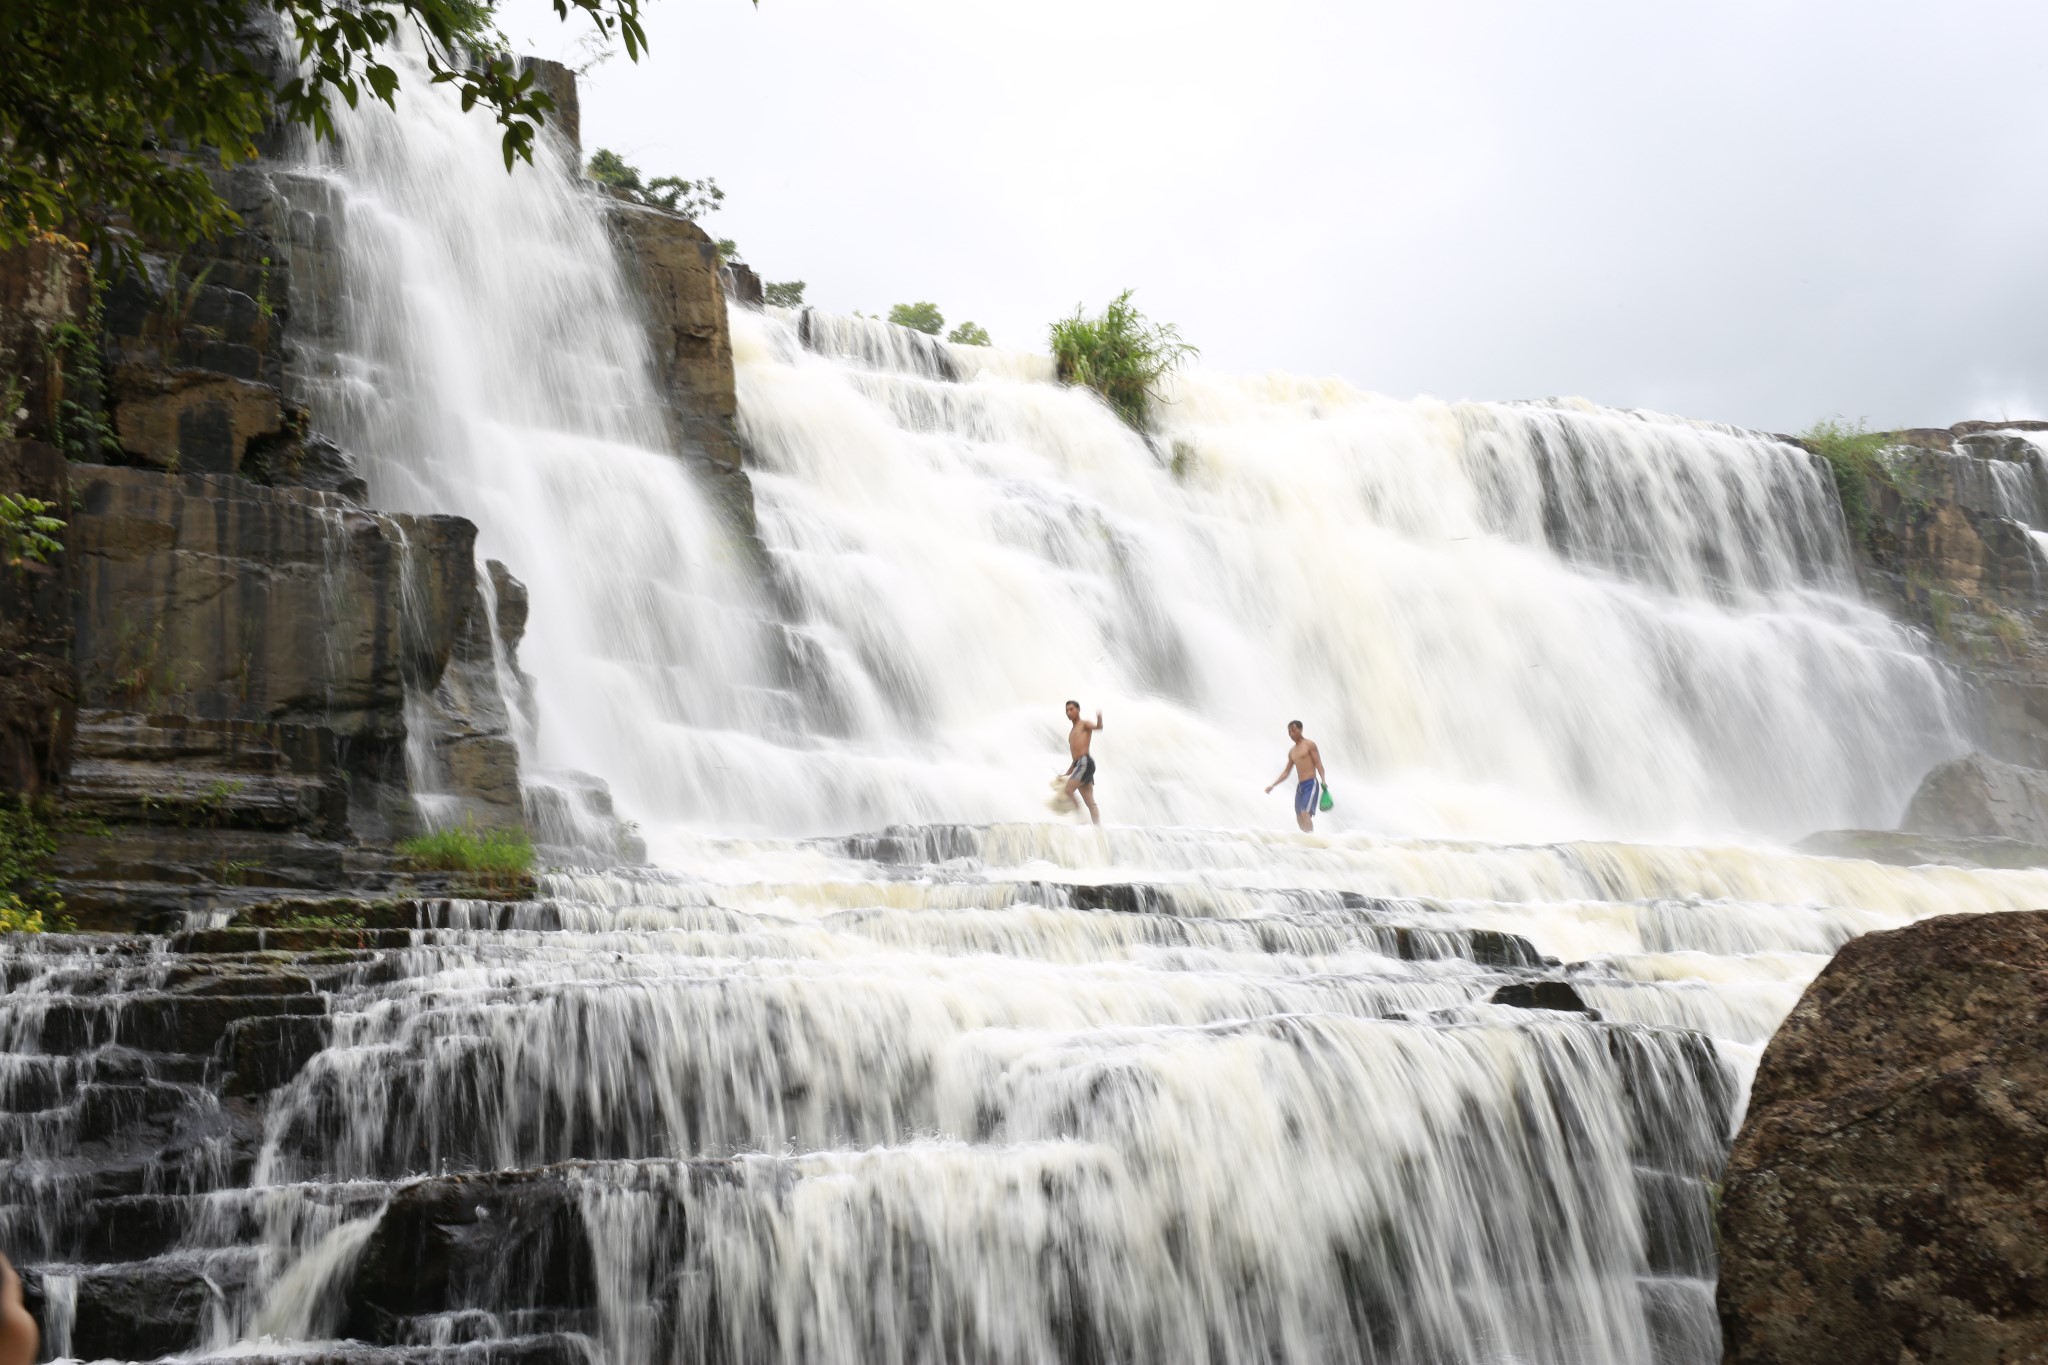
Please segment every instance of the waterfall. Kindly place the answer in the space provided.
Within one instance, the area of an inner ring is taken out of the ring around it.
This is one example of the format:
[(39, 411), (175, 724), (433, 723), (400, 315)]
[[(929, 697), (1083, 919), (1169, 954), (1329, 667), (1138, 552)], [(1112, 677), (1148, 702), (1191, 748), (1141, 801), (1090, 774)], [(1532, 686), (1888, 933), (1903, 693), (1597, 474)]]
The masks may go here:
[(1112, 820), (1239, 825), (1273, 820), (1257, 792), (1284, 747), (1284, 722), (1301, 717), (1331, 763), (1346, 828), (1532, 839), (1582, 833), (1796, 837), (1821, 826), (1890, 825), (1925, 768), (1961, 747), (1947, 683), (1906, 632), (1856, 600), (1832, 485), (1819, 463), (1781, 442), (1724, 427), (1585, 405), (1392, 402), (1334, 382), (1184, 375), (1166, 396), (1160, 435), (1141, 440), (1096, 400), (1011, 357), (957, 346), (944, 367), (876, 322), (738, 314), (736, 352), (762, 532), (800, 614), (795, 626), (840, 737), (796, 779), (805, 828), (896, 819), (1029, 818), (1040, 773), (1058, 764), (1060, 698), (1106, 709), (1100, 793)]
[[(1829, 476), (1805, 454), (1754, 432), (1585, 404), (1396, 402), (1332, 381), (1181, 374), (1142, 438), (1032, 354), (948, 345), (859, 318), (736, 310), (734, 353), (768, 581), (760, 581), (665, 438), (645, 344), (592, 193), (550, 147), (507, 176), (491, 127), (411, 74), (398, 113), (364, 100), (307, 168), (340, 262), (339, 313), (303, 369), (316, 420), (359, 457), (380, 506), (461, 513), (530, 590), (528, 769), (594, 772), (648, 832), (654, 867), (550, 870), (530, 903), (432, 902), (405, 928), (363, 928), (353, 949), (291, 960), (218, 929), (153, 940), (0, 941), (1, 1240), (33, 1266), (81, 1352), (119, 1304), (177, 1314), (183, 1349), (218, 1356), (530, 1361), (1214, 1365), (1704, 1365), (1718, 1359), (1711, 1192), (1762, 1044), (1841, 942), (1919, 918), (2044, 904), (2048, 873), (1894, 868), (1783, 851), (1814, 827), (1890, 823), (1923, 769), (1961, 747), (1956, 700), (1915, 639), (1857, 601)], [(260, 1112), (176, 1023), (192, 1001), (299, 1050)], [(1068, 696), (1103, 712), (1099, 831), (1046, 817)], [(1295, 717), (1322, 743), (1338, 805), (1310, 836), (1265, 796)], [(112, 1105), (149, 1106), (151, 1146), (120, 1160), (97, 1149)], [(1568, 985), (1583, 1010), (1518, 1007), (1535, 984)], [(436, 1227), (434, 1258), (402, 1239)]]

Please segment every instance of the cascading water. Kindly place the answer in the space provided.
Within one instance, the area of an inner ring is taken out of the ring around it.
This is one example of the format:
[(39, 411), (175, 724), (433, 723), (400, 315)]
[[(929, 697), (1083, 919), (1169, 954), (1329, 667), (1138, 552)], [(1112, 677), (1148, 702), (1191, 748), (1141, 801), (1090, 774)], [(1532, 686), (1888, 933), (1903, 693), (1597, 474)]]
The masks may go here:
[[(341, 153), (320, 166), (346, 268), (342, 345), (316, 367), (315, 418), (358, 452), (384, 505), (461, 511), (532, 590), (533, 761), (597, 772), (650, 829), (659, 869), (550, 873), (531, 904), (444, 903), (421, 928), (370, 944), (307, 988), (322, 1044), (268, 1104), (248, 1168), (224, 1157), (237, 1116), (191, 1058), (121, 1045), (189, 970), (160, 943), (5, 943), (0, 1088), (47, 1107), (0, 1117), (24, 1158), (0, 1172), (5, 1237), (81, 1315), (139, 1272), (93, 1262), (113, 1204), (177, 1228), (142, 1264), (202, 1300), (194, 1350), (295, 1353), (345, 1330), (419, 1361), (498, 1341), (518, 1359), (763, 1362), (1552, 1362), (1556, 1365), (1716, 1360), (1709, 1191), (1761, 1045), (1829, 954), (1851, 935), (1934, 914), (2043, 904), (2048, 873), (1899, 869), (1772, 850), (1814, 826), (1890, 822), (1922, 769), (1960, 746), (1945, 683), (1912, 639), (1854, 601), (1826, 476), (1790, 447), (1728, 429), (1580, 405), (1393, 403), (1332, 383), (1183, 377), (1148, 443), (1029, 356), (946, 346), (853, 318), (736, 313), (736, 358), (761, 531), (777, 584), (751, 584), (659, 423), (643, 347), (591, 196), (555, 161), (505, 176), (490, 128), (418, 85), (402, 109), (340, 111)], [(455, 1174), (458, 1212), (498, 1186), (568, 1211), (426, 1308), (364, 1307), (390, 1225)], [(183, 1135), (125, 1186), (77, 1154), (98, 1092), (141, 1086)], [(1043, 817), (1066, 696), (1105, 710), (1099, 832)], [(1340, 806), (1312, 837), (1261, 795), (1297, 715), (1324, 746)], [(1595, 1014), (1495, 1004), (1500, 989), (1564, 979)], [(531, 1266), (565, 1244), (581, 1249), (565, 1277)]]

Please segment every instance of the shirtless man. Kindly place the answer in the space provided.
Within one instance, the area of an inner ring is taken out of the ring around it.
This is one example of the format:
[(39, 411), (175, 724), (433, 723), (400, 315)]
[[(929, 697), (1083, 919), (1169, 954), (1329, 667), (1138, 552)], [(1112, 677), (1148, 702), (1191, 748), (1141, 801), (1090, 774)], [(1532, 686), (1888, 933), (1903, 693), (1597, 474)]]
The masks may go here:
[(1282, 773), (1264, 790), (1269, 794), (1293, 771), (1297, 778), (1294, 807), (1298, 826), (1302, 832), (1312, 832), (1314, 816), (1326, 777), (1318, 746), (1304, 735), (1302, 723), (1297, 720), (1288, 722), (1287, 731), (1291, 744)]
[(1065, 705), (1065, 714), (1070, 723), (1069, 737), (1071, 765), (1064, 775), (1063, 795), (1070, 806), (1077, 792), (1088, 810), (1093, 823), (1099, 827), (1100, 817), (1093, 795), (1096, 767), (1090, 752), (1092, 735), (1104, 728), (1100, 710), (1092, 723), (1082, 720), (1079, 703), (1070, 699)]

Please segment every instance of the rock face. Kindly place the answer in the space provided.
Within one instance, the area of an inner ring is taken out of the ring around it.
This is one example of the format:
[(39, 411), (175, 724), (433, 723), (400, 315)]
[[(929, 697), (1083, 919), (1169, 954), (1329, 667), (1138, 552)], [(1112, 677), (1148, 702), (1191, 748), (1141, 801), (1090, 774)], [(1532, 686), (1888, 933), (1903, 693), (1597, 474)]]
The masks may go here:
[[(0, 255), (0, 389), (19, 396), (0, 427), (0, 492), (37, 497), (62, 510), (64, 549), (46, 564), (0, 564), (0, 790), (57, 795), (63, 836), (55, 870), (76, 922), (95, 929), (158, 928), (283, 891), (336, 891), (375, 883), (390, 867), (379, 846), (416, 828), (420, 794), (440, 798), (439, 811), (498, 827), (523, 823), (517, 749), (499, 680), (473, 525), (457, 517), (383, 515), (362, 505), (368, 491), (344, 451), (312, 429), (307, 410), (286, 397), (294, 300), (320, 321), (338, 286), (319, 214), (288, 209), (260, 163), (215, 178), (243, 224), (228, 236), (96, 284), (79, 252), (55, 237)], [(290, 264), (302, 254), (308, 279), (297, 282)]]
[(1937, 835), (2010, 839), (2048, 845), (2048, 772), (2003, 762), (1978, 752), (1938, 766), (1927, 775), (1910, 803), (1902, 823), (1903, 829)]
[(138, 469), (80, 467), (75, 477), (71, 556), (77, 585), (77, 664), (82, 694), (90, 704), (201, 716), (324, 725), (343, 735), (386, 739), (402, 736), (405, 684), (435, 687), (475, 609), (474, 526), (460, 518), (378, 516), (332, 495), (259, 485), (229, 476), (169, 475)]
[(1865, 479), (1868, 524), (1851, 530), (1859, 577), (1870, 600), (1926, 632), (1972, 698), (1974, 746), (2003, 761), (2048, 768), (2048, 578), (2033, 530), (2048, 530), (2048, 473), (2039, 448), (2023, 433), (2044, 424), (1964, 422), (1946, 429), (1891, 432), (1884, 475)]
[(1809, 988), (1767, 1049), (1727, 1168), (1719, 1217), (1722, 1258), (1719, 1300), (1728, 1365), (2016, 1365), (2048, 1356), (2048, 950), (2048, 911), (1947, 917), (1852, 940)]
[(643, 309), (655, 370), (677, 448), (694, 456), (729, 520), (747, 536), (753, 533), (751, 489), (743, 469), (743, 448), (736, 428), (737, 406), (725, 296), (715, 244), (697, 224), (677, 214), (621, 200), (608, 206), (613, 233), (630, 282)]

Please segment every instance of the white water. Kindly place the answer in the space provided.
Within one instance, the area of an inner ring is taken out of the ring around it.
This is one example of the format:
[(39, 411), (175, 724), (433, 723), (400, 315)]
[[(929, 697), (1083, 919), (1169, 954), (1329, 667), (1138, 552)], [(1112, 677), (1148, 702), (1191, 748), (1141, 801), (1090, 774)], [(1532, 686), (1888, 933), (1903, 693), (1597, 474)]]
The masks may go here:
[[(529, 765), (597, 772), (653, 835), (663, 871), (558, 874), (515, 926), (433, 934), (331, 1000), (337, 1037), (272, 1107), (252, 1189), (213, 1196), (189, 1243), (260, 1269), (201, 1345), (321, 1336), (391, 1183), (438, 1172), (563, 1166), (600, 1261), (588, 1332), (607, 1361), (1701, 1362), (1716, 1358), (1705, 1196), (1761, 1043), (1842, 940), (1932, 914), (2042, 904), (2048, 874), (1893, 869), (1769, 851), (1814, 827), (1890, 824), (1922, 770), (1961, 746), (1952, 700), (1915, 642), (1852, 599), (1825, 476), (1795, 452), (1752, 434), (1582, 405), (1397, 403), (1334, 382), (1186, 375), (1149, 446), (1030, 357), (937, 348), (856, 320), (814, 319), (808, 351), (788, 315), (734, 317), (743, 421), (776, 594), (750, 582), (676, 453), (664, 449), (643, 345), (591, 197), (550, 163), (506, 177), (491, 129), (414, 83), (404, 110), (342, 113), (342, 158), (325, 167), (346, 274), (345, 344), (316, 393), (316, 419), (361, 457), (381, 505), (465, 513), (534, 596), (522, 666), (538, 680)], [(1049, 824), (1038, 802), (1063, 757), (1059, 705), (1102, 707), (1102, 832)], [(1314, 837), (1292, 834), (1282, 795), (1262, 799), (1296, 715), (1325, 748), (1340, 806)], [(1487, 1003), (1505, 982), (1567, 973), (1606, 1022)], [(427, 1340), (522, 1331), (515, 1294), (417, 1327)], [(42, 967), (1, 1018), (11, 1050), (35, 1052), (34, 1001), (64, 976)], [(1479, 930), (1516, 934), (1553, 963), (1499, 966)], [(886, 837), (810, 842), (800, 837), (894, 825)], [(1132, 886), (1115, 911), (1074, 886)]]

